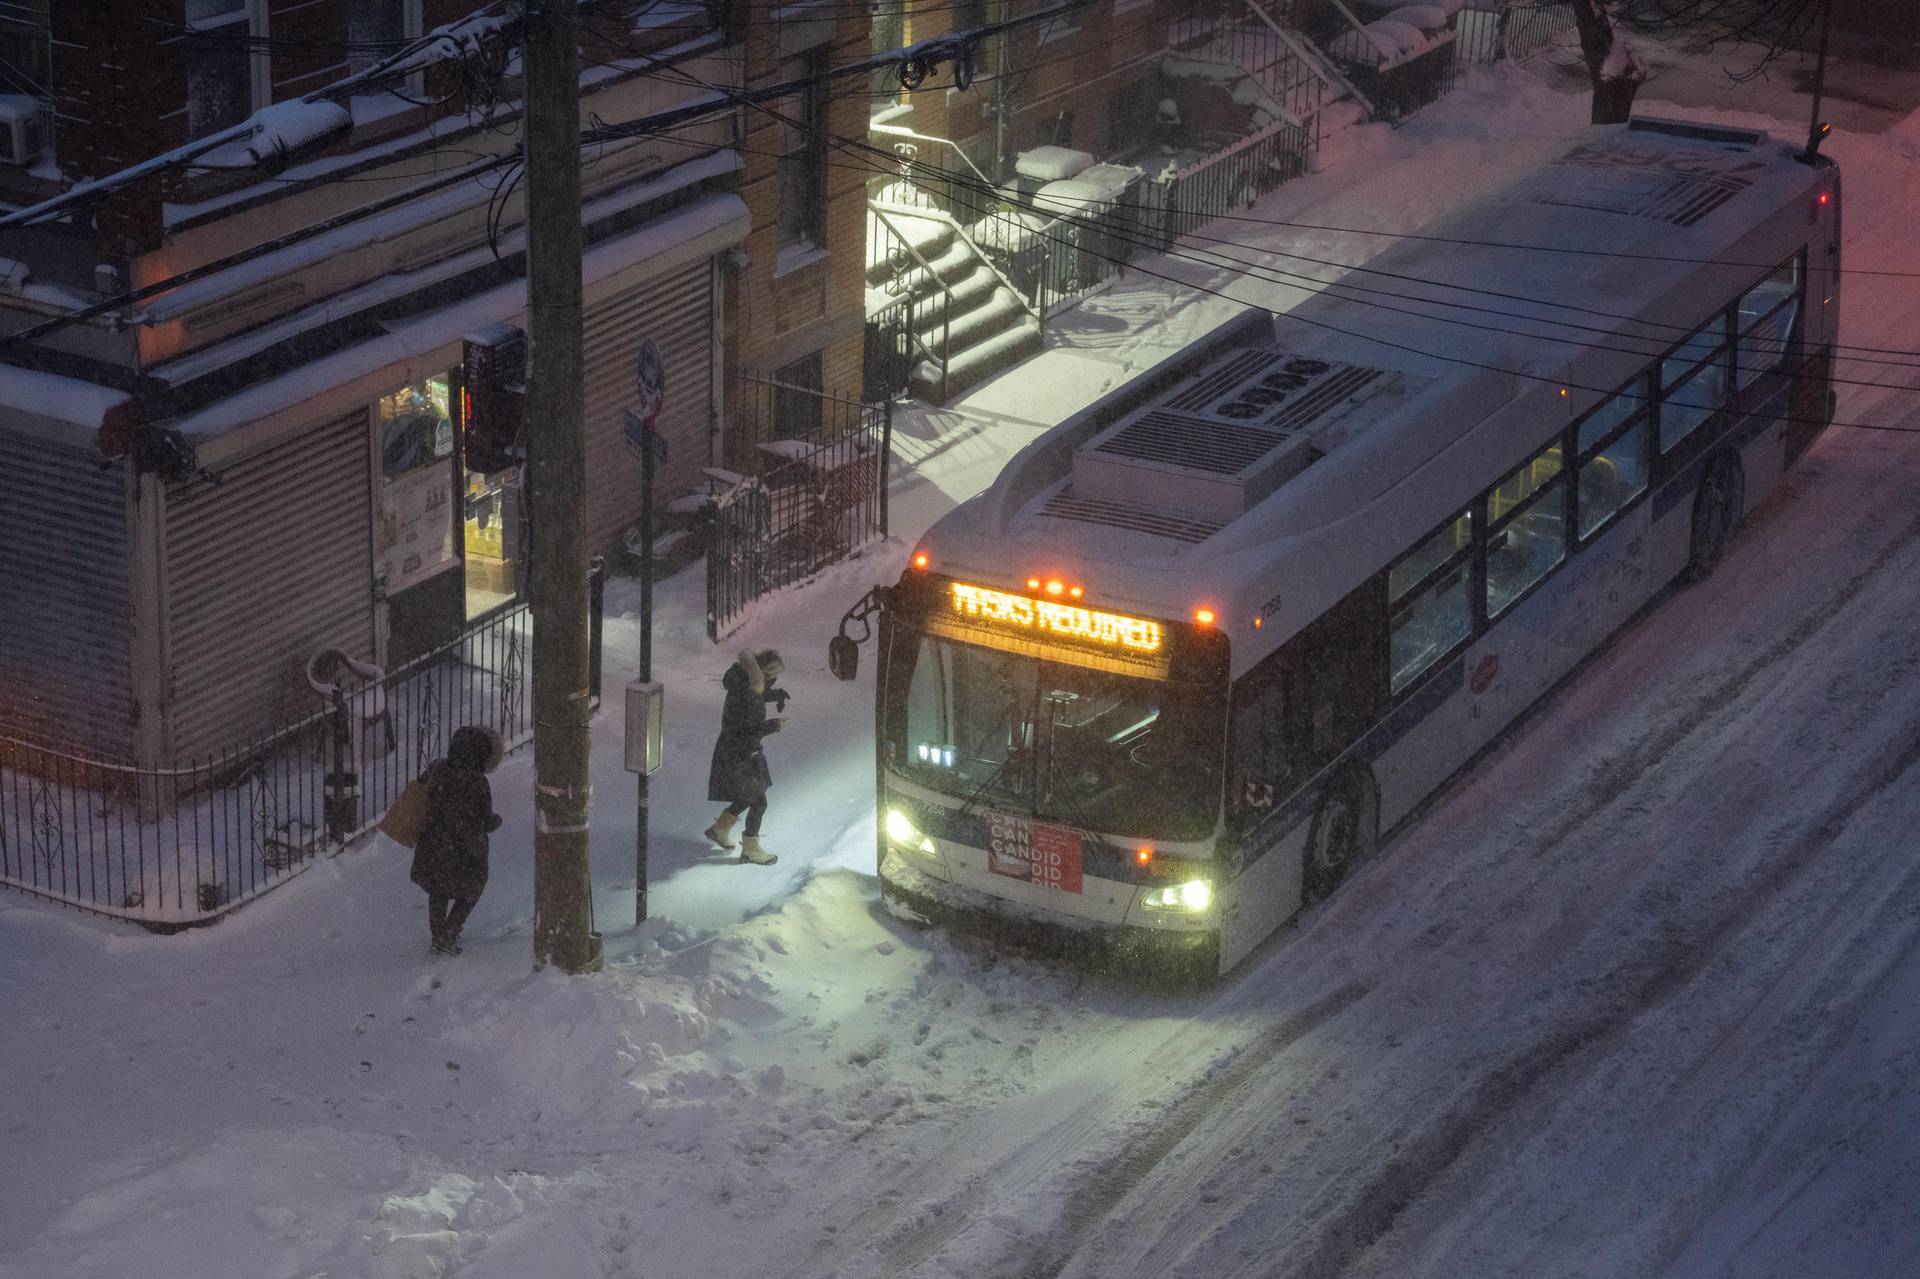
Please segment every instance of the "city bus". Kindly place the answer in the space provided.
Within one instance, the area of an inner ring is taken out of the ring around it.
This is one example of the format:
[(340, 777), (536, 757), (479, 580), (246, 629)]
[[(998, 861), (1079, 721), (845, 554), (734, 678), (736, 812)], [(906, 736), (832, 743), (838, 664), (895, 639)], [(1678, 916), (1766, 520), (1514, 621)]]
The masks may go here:
[(1296, 911), (1325, 897), (1440, 786), (1673, 581), (1707, 573), (1737, 526), (1830, 420), (1839, 281), (1840, 175), (1833, 162), (1752, 131), (1639, 119), (1584, 132), (1560, 153), (1434, 223), (1283, 314), (1250, 309), (1043, 434), (917, 542), (899, 584), (875, 593), (879, 881), (885, 907), (902, 918), (1093, 941), (1132, 962), (1225, 972)]

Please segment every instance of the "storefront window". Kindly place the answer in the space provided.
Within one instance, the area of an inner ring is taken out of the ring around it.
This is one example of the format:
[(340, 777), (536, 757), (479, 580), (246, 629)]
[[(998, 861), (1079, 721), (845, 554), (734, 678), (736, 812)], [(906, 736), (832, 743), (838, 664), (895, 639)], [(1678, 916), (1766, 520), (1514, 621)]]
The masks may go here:
[(466, 607), (469, 620), (512, 600), (518, 591), (517, 565), (521, 528), (521, 495), (518, 468), (508, 468), (488, 474), (467, 471), (464, 522), (464, 545), (466, 553)]
[(377, 567), (390, 597), (459, 564), (460, 555), (454, 539), (452, 458), (454, 446), (450, 376), (444, 375), (420, 380), (380, 398), (375, 407), (375, 428), (381, 443), (382, 470), (380, 535), (376, 547)]

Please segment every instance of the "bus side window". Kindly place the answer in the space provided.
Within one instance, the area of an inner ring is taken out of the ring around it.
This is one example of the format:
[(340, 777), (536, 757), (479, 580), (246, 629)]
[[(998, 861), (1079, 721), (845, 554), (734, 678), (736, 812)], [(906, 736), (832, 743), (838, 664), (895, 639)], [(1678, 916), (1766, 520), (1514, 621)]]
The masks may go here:
[(1739, 329), (1738, 386), (1743, 389), (1762, 373), (1779, 366), (1787, 358), (1800, 309), (1801, 274), (1802, 256), (1797, 254), (1743, 296), (1738, 304), (1736, 317)]
[(1634, 386), (1593, 412), (1580, 425), (1577, 436), (1579, 536), (1584, 540), (1593, 535), (1627, 504), (1648, 488), (1650, 458), (1648, 420), (1643, 377), (1640, 386)]
[(1474, 511), (1469, 507), (1416, 546), (1391, 567), (1387, 576), (1389, 618), (1389, 692), (1398, 694), (1471, 634), (1473, 619), (1469, 587)]
[(1236, 694), (1231, 722), (1230, 809), (1251, 822), (1257, 822), (1291, 790), (1291, 766), (1287, 757), (1284, 683), (1277, 670), (1252, 677), (1246, 686)]

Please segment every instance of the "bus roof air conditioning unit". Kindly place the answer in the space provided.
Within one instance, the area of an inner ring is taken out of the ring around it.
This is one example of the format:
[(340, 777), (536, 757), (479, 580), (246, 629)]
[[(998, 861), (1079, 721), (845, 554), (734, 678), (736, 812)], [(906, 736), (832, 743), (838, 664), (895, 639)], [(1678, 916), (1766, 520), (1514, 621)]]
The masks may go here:
[(1270, 348), (1242, 349), (1213, 362), (1145, 407), (1122, 418), (1074, 452), (1071, 491), (1074, 499), (1174, 511), (1218, 526), (1228, 524), (1333, 449), (1345, 436), (1333, 426), (1354, 407), (1390, 381), (1381, 371), (1300, 356)]
[(43, 149), (41, 129), (41, 104), (38, 99), (27, 95), (0, 94), (0, 162), (20, 167), (30, 166), (39, 160)]

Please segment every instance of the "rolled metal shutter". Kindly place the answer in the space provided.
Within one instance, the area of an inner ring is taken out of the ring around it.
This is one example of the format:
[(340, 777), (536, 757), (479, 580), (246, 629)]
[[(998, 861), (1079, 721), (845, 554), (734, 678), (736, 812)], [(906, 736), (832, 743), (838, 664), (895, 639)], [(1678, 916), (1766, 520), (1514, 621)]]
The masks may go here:
[(0, 507), (0, 543), (7, 560), (0, 572), (0, 731), (117, 760), (132, 759), (130, 537), (125, 464), (102, 471), (99, 452), (0, 431), (0, 457), (5, 457), (10, 483)]
[(183, 494), (170, 494), (166, 528), (166, 598), (171, 748), (176, 762), (225, 748), (319, 708), (305, 681), (304, 662), (321, 647), (338, 647), (357, 657), (371, 658), (374, 642), (369, 422), (363, 409), (224, 467), (221, 486), (198, 485)]
[(711, 259), (703, 258), (666, 276), (652, 279), (594, 305), (585, 312), (584, 392), (587, 459), (587, 533), (589, 545), (599, 547), (612, 543), (622, 528), (641, 517), (642, 488), (640, 464), (623, 440), (624, 413), (636, 404), (636, 362), (641, 343), (650, 336), (663, 352), (667, 382), (666, 403), (655, 425), (668, 442), (668, 463), (656, 471), (656, 498), (661, 504), (701, 483), (701, 468), (708, 464), (711, 399), (713, 305)]

